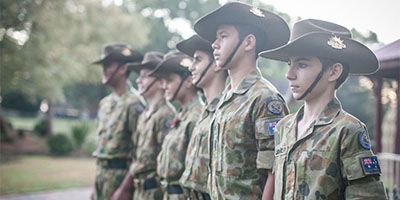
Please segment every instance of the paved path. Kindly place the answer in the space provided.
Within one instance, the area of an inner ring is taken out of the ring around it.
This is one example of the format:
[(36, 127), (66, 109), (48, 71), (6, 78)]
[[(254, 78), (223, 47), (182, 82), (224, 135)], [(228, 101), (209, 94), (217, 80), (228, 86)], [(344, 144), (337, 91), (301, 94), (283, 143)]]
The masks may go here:
[(23, 195), (16, 195), (4, 196), (0, 197), (0, 200), (89, 200), (92, 188), (93, 187), (87, 187), (83, 188), (78, 188), (62, 190), (58, 190), (43, 192), (32, 193)]

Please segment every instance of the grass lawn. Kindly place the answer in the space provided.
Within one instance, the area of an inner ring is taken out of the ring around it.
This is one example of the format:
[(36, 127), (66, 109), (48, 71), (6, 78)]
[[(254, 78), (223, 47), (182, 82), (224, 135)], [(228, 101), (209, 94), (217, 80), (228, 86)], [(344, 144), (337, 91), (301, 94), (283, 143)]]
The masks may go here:
[(89, 186), (93, 184), (95, 173), (95, 160), (91, 158), (78, 158), (62, 157), (40, 156), (24, 156), (12, 161), (0, 163), (0, 195), (34, 192), (38, 191), (69, 188), (76, 187)]
[[(53, 121), (53, 132), (56, 133), (60, 133), (60, 132), (64, 133), (68, 133), (71, 131), (71, 127), (72, 127), (81, 123), (84, 122), (88, 123), (88, 124), (93, 132), (95, 129), (95, 124), (94, 120), (85, 121), (76, 119), (66, 119), (54, 118)], [(11, 117), (9, 118), (13, 126), (13, 127), (17, 129), (20, 128), (20, 129), (33, 130), (35, 124), (41, 119), (37, 118), (31, 118), (15, 117)]]

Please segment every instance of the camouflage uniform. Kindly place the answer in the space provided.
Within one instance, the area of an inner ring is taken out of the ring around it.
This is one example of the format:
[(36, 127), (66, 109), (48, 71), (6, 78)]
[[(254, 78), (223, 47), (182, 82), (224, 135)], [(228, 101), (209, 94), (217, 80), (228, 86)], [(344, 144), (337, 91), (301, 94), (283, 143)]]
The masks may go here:
[(261, 77), (261, 73), (257, 69), (246, 75), (231, 96), (226, 92), (230, 90), (230, 85), (225, 89), (223, 98), (217, 107), (213, 121), (210, 136), (211, 175), (209, 177), (209, 188), (212, 199), (261, 199), (263, 189), (267, 177), (267, 173), (266, 169), (272, 170), (274, 159), (274, 141), (273, 130), (276, 124), (288, 111), (283, 99), (271, 83)]
[(186, 199), (186, 196), (182, 194), (168, 194), (168, 188), (172, 189), (173, 188), (182, 190), (179, 185), (179, 180), (184, 170), (184, 163), (186, 154), (186, 150), (195, 124), (198, 119), (201, 112), (202, 107), (197, 97), (194, 97), (192, 101), (188, 103), (184, 110), (180, 112), (177, 119), (172, 123), (171, 128), (164, 140), (161, 151), (157, 158), (157, 173), (162, 180), (162, 184), (165, 191), (164, 195), (164, 199)]
[(129, 85), (125, 93), (120, 96), (116, 96), (115, 94), (111, 94), (101, 100), (99, 105), (98, 118), (98, 127), (96, 131), (97, 135), (97, 148), (93, 154), (97, 159), (97, 164), (95, 181), (96, 195), (96, 199), (110, 199), (112, 194), (120, 185), (128, 171), (128, 168), (131, 162), (133, 144), (132, 143), (132, 134), (136, 129), (137, 118), (144, 108), (143, 105), (142, 100), (134, 89)]
[(138, 123), (138, 128), (134, 135), (133, 142), (136, 146), (134, 159), (132, 164), (130, 167), (130, 172), (132, 175), (135, 191), (133, 197), (134, 200), (162, 199), (162, 193), (156, 172), (157, 166), (157, 162), (155, 159), (160, 151), (162, 143), (169, 129), (171, 123), (175, 115), (175, 111), (174, 107), (163, 99), (157, 104), (153, 113), (148, 117), (144, 114), (139, 116)]
[[(208, 138), (209, 136), (210, 124), (217, 105), (219, 101), (220, 95), (212, 100), (210, 104), (205, 107), (199, 120), (196, 125), (189, 143), (186, 155), (185, 164), (185, 170), (180, 180), (180, 184), (189, 190), (189, 197), (196, 199), (204, 199), (202, 193), (208, 194), (207, 183), (208, 177), (209, 154)], [(199, 194), (193, 194), (197, 192)]]
[(275, 151), (276, 158), (274, 171), (275, 177), (275, 190), (274, 199), (377, 199), (386, 199), (383, 183), (379, 179), (380, 169), (378, 161), (372, 152), (369, 144), (368, 133), (364, 124), (354, 117), (342, 110), (340, 102), (335, 98), (327, 105), (316, 121), (311, 124), (302, 138), (296, 140), (296, 129), (297, 125), (296, 121), (304, 114), (303, 107), (295, 114), (290, 115), (285, 118), (276, 126), (275, 137), (276, 148)]

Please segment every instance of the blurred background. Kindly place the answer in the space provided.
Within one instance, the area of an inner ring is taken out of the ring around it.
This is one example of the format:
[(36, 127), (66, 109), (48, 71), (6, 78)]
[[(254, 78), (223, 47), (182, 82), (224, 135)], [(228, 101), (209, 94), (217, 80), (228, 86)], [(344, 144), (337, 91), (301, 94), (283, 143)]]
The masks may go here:
[[(1, 125), (0, 140), (0, 196), (65, 188), (90, 186), (94, 179), (95, 162), (90, 156), (95, 147), (95, 123), (98, 101), (112, 91), (101, 84), (101, 68), (90, 63), (99, 58), (103, 45), (113, 42), (123, 42), (142, 52), (151, 51), (165, 52), (174, 48), (176, 43), (191, 36), (194, 32), (192, 28), (193, 23), (200, 17), (226, 2), (213, 0), (23, 0), (0, 0), (0, 119)], [(384, 152), (382, 159), (391, 161), (386, 171), (392, 172), (387, 176), (398, 177), (385, 182), (391, 192), (399, 192), (400, 150), (398, 84), (400, 72), (399, 26), (394, 23), (400, 18), (400, 14), (394, 9), (400, 7), (398, 1), (387, 1), (379, 4), (375, 1), (357, 1), (347, 4), (343, 0), (331, 5), (307, 1), (243, 1), (279, 14), (288, 22), (290, 27), (300, 19), (309, 18), (323, 19), (344, 25), (351, 30), (355, 39), (365, 44), (375, 51), (381, 51), (378, 57), (396, 63), (382, 69), (387, 70), (374, 76), (350, 77), (337, 93), (345, 110), (357, 117), (367, 125), (374, 149), (377, 153)], [(288, 64), (259, 58), (258, 64), (264, 76), (277, 87), (289, 103), (291, 112), (295, 112), (302, 103), (292, 99), (285, 76)], [(136, 74), (131, 74), (130, 79), (135, 87)]]

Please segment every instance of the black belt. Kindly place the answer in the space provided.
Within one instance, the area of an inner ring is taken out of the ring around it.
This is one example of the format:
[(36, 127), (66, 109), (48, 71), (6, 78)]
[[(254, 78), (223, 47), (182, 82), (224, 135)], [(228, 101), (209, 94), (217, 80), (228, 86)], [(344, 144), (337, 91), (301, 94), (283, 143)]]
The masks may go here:
[(192, 190), (192, 191), (196, 198), (196, 200), (211, 200), (211, 198), (210, 198), (209, 194), (201, 192), (194, 190)]
[(183, 194), (183, 191), (181, 186), (179, 185), (168, 185), (167, 188), (168, 194)]
[(148, 178), (150, 179), (145, 179), (143, 186), (144, 190), (146, 190), (153, 189), (158, 187), (157, 180), (154, 178)]
[(116, 158), (112, 159), (109, 159), (108, 158), (107, 163), (105, 168), (108, 169), (127, 169), (128, 167), (128, 159), (122, 158)]

